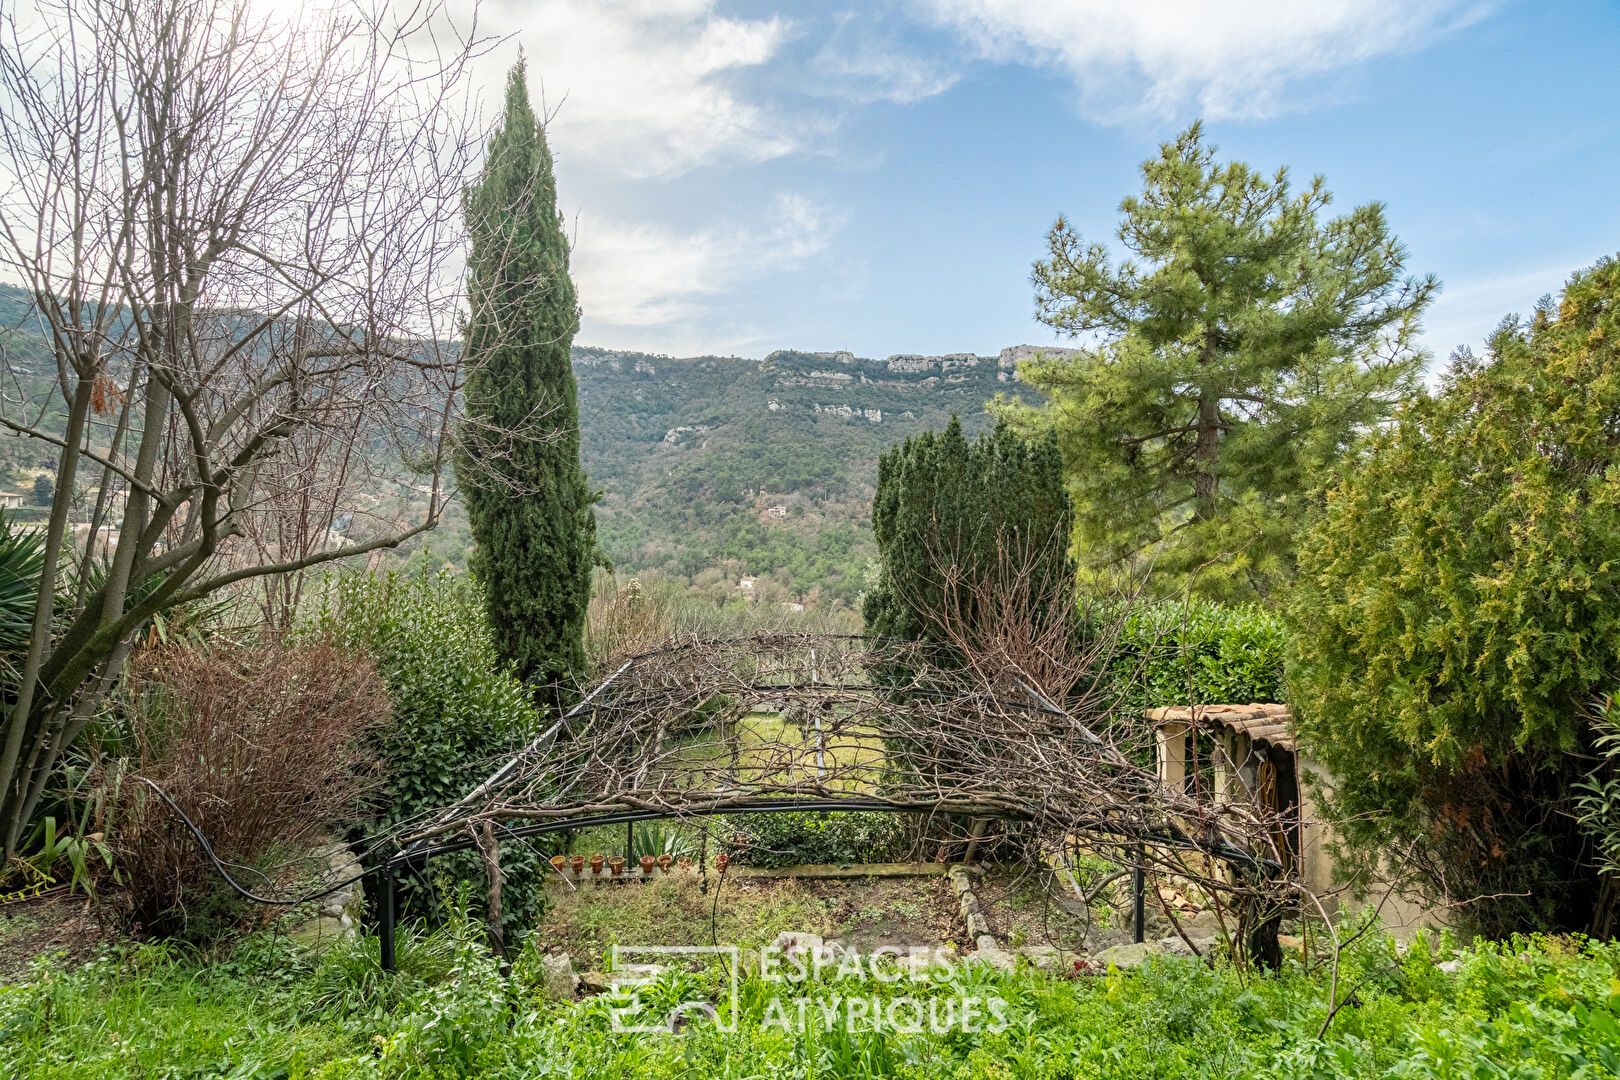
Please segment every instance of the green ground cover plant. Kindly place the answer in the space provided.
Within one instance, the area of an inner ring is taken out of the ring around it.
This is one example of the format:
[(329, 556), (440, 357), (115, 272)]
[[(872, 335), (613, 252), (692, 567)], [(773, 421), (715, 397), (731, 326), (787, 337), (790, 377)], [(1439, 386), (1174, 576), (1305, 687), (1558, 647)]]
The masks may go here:
[[(1613, 1076), (1620, 1062), (1620, 947), (1572, 939), (1523, 938), (1458, 950), (1447, 940), (1399, 951), (1387, 937), (1366, 936), (1343, 958), (1339, 987), (1354, 995), (1319, 1039), (1327, 1013), (1327, 973), (1291, 966), (1265, 977), (1170, 957), (1133, 973), (1110, 972), (1076, 978), (962, 967), (940, 982), (844, 985), (827, 975), (797, 991), (820, 1003), (841, 996), (993, 994), (1007, 1003), (1004, 1030), (907, 1033), (879, 1022), (871, 1030), (813, 1023), (799, 1031), (765, 1023), (772, 987), (752, 973), (742, 981), (739, 1029), (730, 1034), (700, 1020), (679, 1035), (615, 1033), (605, 999), (560, 1004), (544, 999), (537, 953), (526, 949), (503, 979), (475, 921), (457, 915), (437, 931), (404, 930), (398, 975), (377, 971), (375, 938), (346, 942), (319, 956), (270, 931), (246, 937), (227, 950), (190, 954), (168, 945), (121, 944), (75, 970), (43, 957), (24, 980), (0, 988), (0, 1074), (17, 1078), (226, 1077), (343, 1080), (353, 1077), (766, 1077), (1276, 1077), (1305, 1080), (1394, 1076), (1414, 1078)], [(643, 999), (656, 1005), (659, 994), (716, 993), (717, 974), (671, 973)]]

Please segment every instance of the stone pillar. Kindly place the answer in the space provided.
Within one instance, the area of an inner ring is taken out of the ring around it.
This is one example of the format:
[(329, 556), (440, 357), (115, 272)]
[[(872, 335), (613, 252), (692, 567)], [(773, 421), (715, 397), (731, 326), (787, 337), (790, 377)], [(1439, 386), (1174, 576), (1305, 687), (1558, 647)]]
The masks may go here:
[(1157, 762), (1160, 781), (1167, 787), (1178, 787), (1184, 782), (1186, 775), (1186, 735), (1190, 728), (1188, 722), (1177, 720), (1160, 721), (1157, 731)]

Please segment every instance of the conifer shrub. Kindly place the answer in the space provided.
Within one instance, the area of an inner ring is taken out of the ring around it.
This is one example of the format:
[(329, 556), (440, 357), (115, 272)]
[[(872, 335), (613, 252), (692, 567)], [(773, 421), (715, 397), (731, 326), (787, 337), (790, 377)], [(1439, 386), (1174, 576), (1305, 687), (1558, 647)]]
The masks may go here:
[(1290, 693), (1305, 743), (1334, 778), (1330, 808), (1356, 861), (1397, 866), (1435, 893), (1471, 903), (1462, 912), (1492, 937), (1527, 927), (1585, 929), (1596, 915), (1596, 860), (1572, 800), (1594, 749), (1593, 703), (1620, 684), (1620, 299), (1620, 263), (1607, 259), (1571, 278), (1559, 303), (1544, 302), (1528, 321), (1509, 317), (1494, 334), (1482, 359), (1460, 350), (1438, 392), (1403, 407), (1390, 427), (1369, 436), (1322, 491), (1323, 513), (1300, 544), (1300, 578), (1290, 605)]

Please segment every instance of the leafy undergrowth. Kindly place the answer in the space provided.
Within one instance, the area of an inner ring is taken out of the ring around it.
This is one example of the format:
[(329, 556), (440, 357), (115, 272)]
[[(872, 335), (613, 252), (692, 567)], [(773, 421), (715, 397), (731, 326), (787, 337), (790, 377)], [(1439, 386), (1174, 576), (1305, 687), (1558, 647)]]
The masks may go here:
[[(1427, 1078), (1612, 1076), (1620, 1066), (1620, 947), (1533, 938), (1458, 952), (1455, 973), (1436, 966), (1450, 950), (1418, 946), (1400, 956), (1388, 940), (1364, 940), (1340, 971), (1356, 1002), (1336, 1015), (1325, 1040), (1316, 1040), (1326, 1014), (1326, 976), (1294, 968), (1263, 979), (1171, 959), (1136, 973), (1066, 979), (961, 967), (926, 981), (833, 978), (789, 988), (749, 975), (740, 986), (740, 1024), (732, 1033), (699, 1019), (679, 1034), (614, 1032), (609, 999), (560, 1005), (544, 1000), (536, 953), (518, 956), (511, 979), (502, 979), (476, 928), (464, 922), (433, 934), (404, 933), (397, 976), (378, 973), (374, 939), (338, 946), (318, 959), (284, 938), (255, 934), (224, 954), (190, 958), (156, 944), (121, 946), (73, 971), (42, 958), (25, 982), (0, 988), (0, 1076), (19, 1077), (445, 1078), (478, 1076), (705, 1077), (1282, 1077), (1292, 1080), (1392, 1076)], [(944, 1001), (1000, 1000), (1005, 1026), (912, 1031), (904, 1013), (891, 1024), (883, 1006), (905, 996), (925, 1011)], [(723, 978), (671, 971), (642, 999), (649, 1015), (675, 1001), (718, 994)], [(773, 1022), (771, 999), (785, 992), (811, 1000), (804, 1027)], [(822, 1007), (859, 997), (865, 1023), (822, 1022)]]
[(716, 896), (717, 876), (710, 873), (706, 894), (696, 873), (676, 873), (640, 883), (588, 885), (575, 889), (554, 880), (548, 884), (549, 909), (539, 932), (540, 942), (567, 950), (579, 967), (598, 966), (612, 945), (709, 945), (722, 942), (753, 949), (770, 943), (783, 931), (809, 932), (869, 952), (881, 945), (941, 946), (964, 938), (953, 892), (943, 876), (927, 878), (790, 879), (727, 877)]

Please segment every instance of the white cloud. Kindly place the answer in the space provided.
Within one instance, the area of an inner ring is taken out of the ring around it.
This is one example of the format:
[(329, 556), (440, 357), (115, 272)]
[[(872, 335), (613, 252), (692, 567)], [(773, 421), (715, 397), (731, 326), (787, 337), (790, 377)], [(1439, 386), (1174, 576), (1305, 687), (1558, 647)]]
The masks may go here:
[(829, 77), (815, 89), (820, 93), (862, 104), (883, 101), (899, 104), (911, 104), (942, 93), (958, 82), (961, 74), (934, 60), (868, 43), (847, 54), (828, 49), (815, 60), (818, 72)]
[(535, 4), (509, 0), (498, 9), (498, 30), (516, 33), (530, 61), (531, 86), (537, 94), (543, 82), (547, 104), (558, 111), (548, 129), (558, 154), (606, 167), (622, 175), (641, 178), (674, 176), (706, 164), (763, 162), (793, 153), (803, 146), (805, 127), (746, 97), (730, 81), (734, 75), (769, 64), (791, 34), (791, 23), (780, 17), (749, 19), (724, 17), (714, 12), (715, 0), (544, 0)]
[(943, 92), (960, 81), (961, 71), (944, 56), (926, 54), (903, 42), (900, 35), (886, 25), (881, 13), (861, 15), (849, 11), (832, 17), (830, 33), (810, 64), (812, 80), (807, 89), (817, 94), (863, 104), (881, 101), (903, 104), (912, 104)]
[(1416, 50), (1436, 36), (1483, 15), (1489, 4), (1477, 0), (1155, 0), (918, 0), (936, 21), (959, 32), (984, 56), (995, 61), (1057, 66), (1074, 79), (1084, 113), (1107, 122), (1175, 120), (1197, 115), (1217, 119), (1252, 119), (1278, 114), (1300, 105), (1304, 80), (1329, 75), (1378, 56)]
[(844, 222), (844, 217), (797, 194), (779, 194), (766, 221), (685, 231), (660, 223), (580, 219), (572, 268), (584, 313), (580, 342), (675, 353), (714, 351), (743, 347), (756, 341), (755, 331), (715, 317), (715, 307), (745, 280), (794, 270), (825, 250)]

